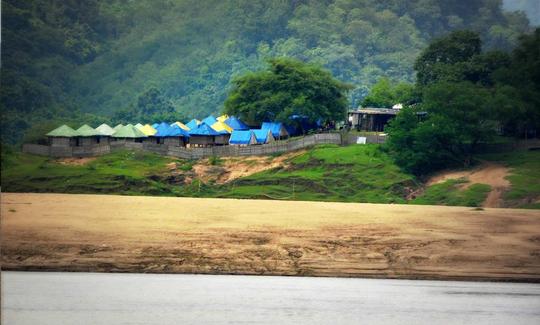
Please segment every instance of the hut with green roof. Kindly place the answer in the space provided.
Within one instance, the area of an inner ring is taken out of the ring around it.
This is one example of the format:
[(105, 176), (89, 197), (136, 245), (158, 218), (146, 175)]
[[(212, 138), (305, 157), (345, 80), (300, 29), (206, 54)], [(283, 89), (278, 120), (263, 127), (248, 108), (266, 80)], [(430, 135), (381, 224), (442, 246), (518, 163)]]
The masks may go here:
[(141, 142), (148, 136), (144, 134), (144, 133), (134, 126), (130, 124), (127, 125), (122, 127), (117, 130), (116, 131), (112, 136), (113, 140), (117, 141), (128, 142)]
[(68, 147), (76, 145), (76, 137), (78, 136), (78, 132), (70, 127), (66, 125), (62, 125), (46, 134), (47, 138), (48, 136), (50, 146), (59, 147)]
[(103, 137), (102, 133), (86, 124), (83, 124), (80, 128), (76, 130), (77, 134), (76, 139), (76, 146), (91, 146), (99, 144), (103, 142), (102, 139)]

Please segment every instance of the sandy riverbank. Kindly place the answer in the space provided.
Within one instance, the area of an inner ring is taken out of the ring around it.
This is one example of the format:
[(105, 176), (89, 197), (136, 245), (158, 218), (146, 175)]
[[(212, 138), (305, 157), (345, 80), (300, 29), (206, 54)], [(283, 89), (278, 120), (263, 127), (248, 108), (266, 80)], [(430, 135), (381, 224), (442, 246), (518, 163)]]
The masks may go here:
[(523, 281), (540, 281), (540, 210), (487, 209), (480, 211), (463, 207), (420, 206), (310, 202), (113, 196), (105, 195), (28, 194), (4, 193), (1, 197), (1, 228), (2, 268), (11, 270), (196, 273), (290, 275), (335, 276)]

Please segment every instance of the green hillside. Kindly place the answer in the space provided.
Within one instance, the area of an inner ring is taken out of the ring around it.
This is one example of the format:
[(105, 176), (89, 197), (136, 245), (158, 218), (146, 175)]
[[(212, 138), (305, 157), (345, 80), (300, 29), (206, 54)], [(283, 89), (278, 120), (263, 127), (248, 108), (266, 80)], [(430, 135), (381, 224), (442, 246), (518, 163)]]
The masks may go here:
[(432, 38), (456, 29), (469, 29), (479, 32), (487, 49), (509, 50), (515, 45), (518, 35), (531, 30), (524, 13), (504, 12), (500, 0), (447, 1), (441, 0), (382, 1), (374, 0), (300, 0), (296, 1), (236, 0), (103, 1), (49, 0), (22, 1), (6, 0), (2, 4), (2, 88), (0, 93), (2, 142), (18, 142), (29, 127), (51, 120), (66, 122), (97, 124), (110, 118), (118, 111), (127, 110), (136, 103), (138, 96), (153, 88), (157, 89), (171, 102), (179, 116), (200, 117), (221, 109), (232, 80), (245, 72), (260, 69), (268, 57), (287, 56), (318, 63), (329, 69), (335, 77), (354, 86), (349, 95), (351, 105), (356, 106), (380, 77), (385, 76), (395, 81), (414, 81), (413, 64), (416, 57)]
[[(376, 145), (357, 145), (342, 147), (324, 144), (288, 159), (278, 167), (260, 172), (222, 184), (215, 182), (216, 177), (226, 172), (219, 166), (225, 163), (223, 159), (210, 159), (206, 161), (192, 161), (160, 156), (144, 152), (121, 151), (86, 161), (65, 161), (19, 153), (4, 154), (2, 162), (1, 185), (4, 192), (98, 193), (105, 194), (182, 196), (266, 199), (390, 203), (480, 206), (490, 190), (489, 184), (471, 184), (466, 190), (460, 187), (466, 180), (449, 180), (424, 189), (420, 180), (404, 172)], [(508, 178), (512, 186), (503, 196), (503, 206), (521, 208), (540, 208), (538, 201), (540, 197), (540, 151), (519, 151), (514, 153), (483, 155), (478, 158), (498, 162), (509, 167), (511, 172)], [(194, 164), (207, 163), (208, 171), (214, 178), (200, 177), (193, 171)], [(270, 163), (280, 156), (268, 156), (262, 163)]]

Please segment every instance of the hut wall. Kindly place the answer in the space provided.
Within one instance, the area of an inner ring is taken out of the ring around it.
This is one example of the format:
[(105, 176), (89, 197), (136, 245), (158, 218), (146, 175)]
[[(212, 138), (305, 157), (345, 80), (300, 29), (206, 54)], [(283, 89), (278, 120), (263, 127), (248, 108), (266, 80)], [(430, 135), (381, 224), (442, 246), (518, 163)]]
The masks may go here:
[(99, 141), (98, 137), (78, 137), (77, 140), (77, 146), (91, 146), (95, 145), (99, 143)]
[(230, 135), (231, 134), (225, 134), (227, 135), (223, 135), (215, 136), (215, 144), (220, 145), (225, 145), (229, 143)]
[(70, 138), (66, 137), (49, 137), (50, 141), (50, 145), (56, 147), (69, 147), (71, 144)]
[(184, 147), (186, 144), (183, 137), (168, 137), (164, 138), (164, 145), (175, 146), (179, 146)]
[(211, 146), (215, 144), (214, 136), (191, 136), (190, 139), (190, 144), (196, 146)]

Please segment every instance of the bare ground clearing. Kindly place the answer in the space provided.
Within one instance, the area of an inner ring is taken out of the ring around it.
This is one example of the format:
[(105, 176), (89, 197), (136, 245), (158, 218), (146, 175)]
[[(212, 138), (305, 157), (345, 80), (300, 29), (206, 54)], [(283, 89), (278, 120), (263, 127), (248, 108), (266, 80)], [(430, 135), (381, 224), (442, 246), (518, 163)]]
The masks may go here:
[(14, 270), (198, 273), (335, 276), (523, 281), (540, 281), (540, 211), (530, 210), (494, 209), (477, 210), (461, 207), (424, 206), (218, 199), (173, 198), (99, 195), (37, 194), (4, 193), (1, 197), (1, 228), (2, 269)]

